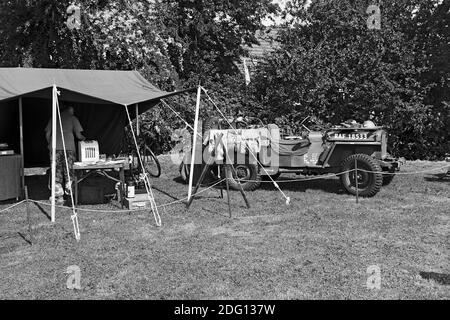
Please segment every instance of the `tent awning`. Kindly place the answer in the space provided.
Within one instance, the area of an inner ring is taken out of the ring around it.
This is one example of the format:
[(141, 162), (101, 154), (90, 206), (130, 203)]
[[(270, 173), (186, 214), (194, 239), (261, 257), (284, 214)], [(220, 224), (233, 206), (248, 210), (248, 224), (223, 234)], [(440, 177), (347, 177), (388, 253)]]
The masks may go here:
[(160, 90), (147, 81), (139, 72), (135, 71), (88, 70), (64, 69), (26, 68), (0, 68), (0, 102), (25, 96), (34, 97), (49, 97), (48, 93), (51, 92), (51, 88), (54, 84), (60, 89), (67, 92), (64, 99), (75, 102), (105, 104), (130, 105), (158, 100), (165, 98), (182, 92), (168, 92)]

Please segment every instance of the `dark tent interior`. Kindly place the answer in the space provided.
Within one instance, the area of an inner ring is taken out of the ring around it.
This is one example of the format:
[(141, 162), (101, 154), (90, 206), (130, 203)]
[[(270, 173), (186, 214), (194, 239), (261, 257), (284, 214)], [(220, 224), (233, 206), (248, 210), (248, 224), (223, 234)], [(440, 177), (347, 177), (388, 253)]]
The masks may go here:
[(33, 167), (48, 166), (50, 162), (49, 157), (49, 151), (45, 137), (45, 129), (51, 117), (53, 83), (59, 92), (58, 101), (74, 107), (75, 113), (84, 129), (84, 134), (89, 140), (98, 140), (101, 154), (116, 155), (123, 150), (125, 129), (128, 120), (124, 105), (128, 106), (130, 116), (133, 120), (136, 115), (136, 104), (140, 115), (157, 104), (160, 99), (181, 93), (162, 91), (152, 85), (136, 71), (82, 70), (48, 69), (18, 68), (0, 68), (0, 142), (6, 142), (13, 148), (16, 153), (20, 154), (20, 114), (19, 99), (22, 99), (23, 135), (23, 156), (25, 168)]
[[(125, 128), (128, 123), (127, 116), (123, 106), (107, 104), (97, 104), (73, 102), (65, 102), (74, 107), (75, 113), (83, 127), (85, 136), (90, 139), (99, 141), (100, 152), (109, 155), (117, 154), (121, 151), (124, 140)], [(41, 98), (22, 98), (23, 113), (23, 156), (25, 168), (42, 167), (50, 167), (49, 149), (45, 136), (45, 128), (51, 119), (51, 112), (52, 100)], [(0, 141), (8, 143), (18, 155), (20, 151), (20, 129), (18, 99), (0, 103)], [(35, 176), (26, 178), (26, 182), (30, 191), (30, 196), (36, 199), (46, 199), (50, 196), (47, 186), (48, 176)], [(107, 179), (97, 176), (93, 176), (80, 185), (93, 184), (102, 185), (105, 193), (114, 193), (114, 183)], [(130, 107), (130, 116), (135, 115), (135, 109)]]
[[(124, 129), (128, 123), (126, 113), (123, 106), (115, 105), (79, 103), (75, 102), (67, 102), (68, 105), (72, 105), (75, 109), (75, 113), (83, 127), (85, 136), (90, 139), (99, 141), (100, 152), (109, 155), (117, 154), (123, 149), (124, 137)], [(23, 123), (24, 145), (24, 161), (25, 167), (34, 167), (49, 166), (50, 161), (49, 156), (49, 151), (45, 136), (44, 130), (51, 118), (51, 107), (52, 103), (51, 99), (35, 98), (23, 98)], [(8, 143), (14, 149), (16, 153), (20, 153), (19, 121), (18, 100), (14, 100), (0, 103), (0, 141)], [(135, 115), (135, 111), (130, 109), (130, 116)]]

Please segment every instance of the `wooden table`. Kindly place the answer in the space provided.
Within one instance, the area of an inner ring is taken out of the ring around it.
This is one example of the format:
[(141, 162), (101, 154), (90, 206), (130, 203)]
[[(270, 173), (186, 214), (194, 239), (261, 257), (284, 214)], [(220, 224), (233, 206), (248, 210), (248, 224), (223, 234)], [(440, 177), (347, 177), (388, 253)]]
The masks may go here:
[[(99, 174), (111, 180), (116, 182), (120, 182), (120, 191), (121, 199), (120, 199), (122, 208), (124, 207), (125, 181), (125, 176), (124, 169), (125, 171), (126, 160), (121, 161), (101, 162), (90, 164), (84, 164), (76, 163), (73, 165), (74, 179), (74, 199), (75, 205), (78, 205), (78, 184), (92, 174), (95, 173)], [(119, 170), (119, 180), (109, 175), (107, 172), (113, 170)]]

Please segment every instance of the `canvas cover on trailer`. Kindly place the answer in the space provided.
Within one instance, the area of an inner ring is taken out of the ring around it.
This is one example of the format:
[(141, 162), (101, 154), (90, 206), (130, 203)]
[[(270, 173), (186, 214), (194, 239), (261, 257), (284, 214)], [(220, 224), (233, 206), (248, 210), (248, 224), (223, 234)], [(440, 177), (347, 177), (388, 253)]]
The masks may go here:
[(145, 112), (158, 103), (159, 99), (175, 95), (181, 92), (168, 92), (160, 90), (147, 81), (138, 71), (85, 70), (61, 69), (15, 68), (0, 68), (0, 142), (8, 142), (19, 154), (19, 108), (18, 99), (23, 98), (24, 158), (26, 167), (48, 165), (49, 161), (48, 151), (44, 130), (51, 116), (52, 88), (55, 83), (60, 93), (58, 101), (69, 103), (75, 108), (75, 112), (81, 123), (88, 138), (98, 140), (100, 145), (100, 152), (110, 155), (119, 153), (122, 149), (125, 127), (128, 123), (124, 105), (129, 106), (130, 116), (135, 117), (135, 105), (139, 104), (139, 113)]

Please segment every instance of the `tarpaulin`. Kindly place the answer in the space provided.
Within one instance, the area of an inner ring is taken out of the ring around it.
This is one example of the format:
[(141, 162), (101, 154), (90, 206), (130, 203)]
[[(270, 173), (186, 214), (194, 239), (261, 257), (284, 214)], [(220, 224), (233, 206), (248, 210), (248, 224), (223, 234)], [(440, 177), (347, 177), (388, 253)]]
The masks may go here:
[(19, 130), (18, 98), (22, 98), (23, 104), (24, 158), (26, 167), (49, 165), (48, 149), (44, 130), (51, 116), (52, 94), (52, 88), (54, 83), (60, 92), (59, 101), (68, 103), (74, 107), (75, 113), (83, 127), (87, 138), (99, 141), (100, 152), (110, 155), (119, 153), (123, 149), (124, 135), (124, 129), (128, 122), (124, 106), (128, 104), (131, 118), (135, 117), (135, 104), (139, 104), (139, 113), (143, 113), (158, 103), (159, 99), (165, 98), (183, 92), (168, 92), (160, 90), (151, 84), (136, 71), (80, 70), (53, 69), (13, 68), (0, 68), (0, 142), (7, 142), (18, 152), (20, 151)]
[(160, 90), (151, 84), (136, 71), (87, 70), (63, 69), (8, 68), (0, 68), (0, 101), (16, 98), (22, 96), (45, 98), (51, 97), (51, 89), (54, 84), (59, 88), (66, 91), (64, 99), (75, 102), (87, 103), (104, 104), (131, 105), (136, 103), (143, 104), (176, 94), (178, 92), (168, 92)]

